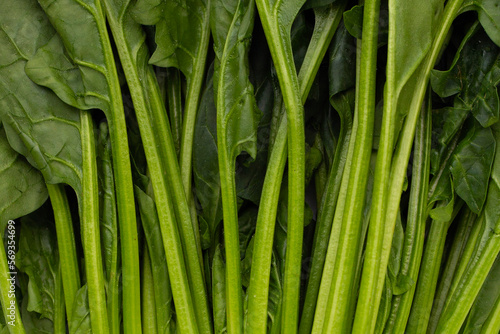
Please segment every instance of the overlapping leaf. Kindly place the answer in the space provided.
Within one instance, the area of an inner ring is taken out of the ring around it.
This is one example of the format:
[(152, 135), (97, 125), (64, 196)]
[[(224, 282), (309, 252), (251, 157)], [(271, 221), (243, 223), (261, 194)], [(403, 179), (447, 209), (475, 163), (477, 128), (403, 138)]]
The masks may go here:
[(164, 67), (175, 67), (180, 69), (189, 81), (191, 77), (197, 57), (202, 47), (200, 43), (203, 37), (205, 27), (208, 23), (209, 7), (211, 1), (203, 0), (180, 0), (176, 1), (160, 0), (139, 0), (134, 7), (133, 12), (135, 19), (142, 24), (151, 25), (156, 25), (156, 30), (155, 39), (157, 47), (150, 60), (152, 64)]
[(47, 182), (52, 183), (65, 183), (71, 185), (78, 193), (81, 188), (82, 160), (81, 154), (80, 115), (78, 111), (62, 102), (54, 93), (47, 89), (36, 85), (29, 79), (24, 70), (28, 60), (33, 59), (38, 48), (49, 42), (55, 33), (48, 20), (35, 1), (19, 1), (14, 4), (6, 6), (0, 14), (0, 20), (5, 23), (0, 35), (1, 42), (3, 46), (0, 50), (0, 114), (11, 146), (17, 151), (27, 157), (28, 161), (42, 172)]
[(48, 196), (47, 190), (41, 173), (33, 167), (20, 155), (11, 148), (7, 140), (2, 124), (0, 122), (0, 230), (4, 230), (9, 219), (16, 219), (35, 210), (45, 202)]
[[(466, 37), (457, 53), (450, 69), (446, 71), (441, 71), (433, 70), (431, 76), (431, 82), (433, 90), (442, 97), (446, 97), (458, 94), (455, 98), (454, 107), (459, 114), (463, 114), (465, 110), (470, 111), (483, 127), (487, 127), (498, 121), (499, 117), (499, 110), (500, 106), (498, 92), (496, 87), (500, 81), (500, 47), (496, 46), (482, 29), (473, 29)], [(456, 129), (461, 123), (456, 122), (454, 127), (450, 124), (451, 129), (446, 132), (446, 134), (456, 132)]]

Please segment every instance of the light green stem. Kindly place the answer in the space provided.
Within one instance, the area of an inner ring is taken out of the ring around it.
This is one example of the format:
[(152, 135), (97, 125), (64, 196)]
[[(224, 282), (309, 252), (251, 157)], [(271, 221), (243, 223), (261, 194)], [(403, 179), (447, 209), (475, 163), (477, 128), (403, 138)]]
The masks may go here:
[[(150, 92), (150, 100), (159, 100), (160, 106), (146, 102), (145, 93), (136, 66), (144, 66), (136, 63), (129, 49), (122, 24), (112, 2), (105, 1), (108, 18), (126, 77), (133, 99), (136, 114), (153, 186), (165, 251), (169, 256), (168, 266), (171, 275), (175, 300), (179, 319), (179, 328), (182, 332), (191, 333), (197, 333), (196, 317), (194, 313), (182, 248), (176, 224), (175, 216), (173, 207), (168, 189), (160, 152), (161, 147), (156, 138), (165, 138), (159, 134), (155, 135), (152, 118), (156, 108), (161, 108), (165, 113), (165, 106), (159, 95), (159, 89)], [(132, 333), (140, 333), (142, 327), (140, 320), (138, 324), (131, 324)], [(146, 73), (152, 72), (152, 68), (147, 67)], [(145, 86), (149, 89), (150, 85), (146, 82)], [(125, 271), (122, 279), (126, 279)], [(188, 226), (192, 229), (190, 221)], [(154, 80), (157, 86), (156, 78)]]
[[(342, 225), (335, 264), (335, 269), (330, 291), (325, 322), (322, 333), (330, 333), (343, 332), (350, 327), (347, 317), (352, 293), (353, 282), (356, 272), (362, 226), (363, 210), (372, 144), (372, 138), (375, 108), (375, 85), (378, 32), (379, 0), (364, 1), (363, 35), (361, 51), (361, 66), (360, 70), (358, 103), (356, 111), (357, 123), (356, 134), (352, 136), (352, 161), (342, 219)], [(336, 211), (336, 216), (343, 213)]]
[(81, 130), (83, 175), (82, 182), (82, 198), (80, 198), (80, 206), (83, 253), (85, 261), (89, 303), (92, 329), (94, 333), (109, 333), (109, 328), (106, 304), (105, 283), (103, 271), (102, 257), (100, 241), (99, 206), (99, 193), (97, 177), (97, 167), (95, 157), (96, 155), (92, 119), (89, 112), (81, 113)]
[[(64, 185), (56, 185), (46, 184), (54, 213), (58, 246), (60, 259), (61, 273), (66, 309), (66, 314), (69, 321), (73, 313), (73, 307), (75, 298), (78, 291), (81, 286), (80, 281), (79, 268), (77, 258), (72, 219), (66, 194), (64, 189)], [(83, 128), (82, 131), (82, 149), (84, 148), (83, 141)], [(84, 115), (87, 112), (81, 112), (82, 122)], [(85, 155), (91, 152), (81, 151)]]
[(298, 80), (293, 60), (293, 54), (289, 35), (284, 36), (276, 12), (272, 10), (269, 2), (265, 0), (257, 0), (256, 2), (264, 30), (276, 69), (287, 112), (288, 134), (288, 152), (289, 184), (288, 211), (287, 244), (284, 279), (282, 314), (286, 321), (282, 321), (282, 332), (293, 334), (298, 331), (299, 301), (301, 266), (301, 260), (303, 233), (305, 189), (305, 135), (304, 130), (303, 107)]

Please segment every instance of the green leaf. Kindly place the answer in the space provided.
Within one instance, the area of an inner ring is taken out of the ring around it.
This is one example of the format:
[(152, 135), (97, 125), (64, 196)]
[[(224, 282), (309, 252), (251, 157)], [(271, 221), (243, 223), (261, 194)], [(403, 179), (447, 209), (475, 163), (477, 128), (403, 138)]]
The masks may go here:
[(83, 285), (78, 291), (75, 301), (73, 310), (73, 314), (69, 323), (69, 334), (92, 334), (91, 325), (90, 313), (89, 309), (88, 292), (87, 285)]
[(246, 0), (237, 3), (229, 1), (219, 0), (212, 3), (213, 11), (222, 14), (212, 17), (211, 24), (214, 41), (214, 49), (216, 53), (216, 58), (214, 74), (214, 88), (218, 114), (217, 118), (220, 123), (223, 137), (218, 139), (226, 143), (228, 157), (233, 159), (243, 151), (248, 152), (254, 159), (256, 155), (256, 132), (261, 113), (256, 104), (253, 87), (249, 80), (248, 54), (253, 26), (254, 6), (250, 1)]
[(483, 128), (479, 126), (473, 126), (466, 136), (457, 147), (451, 159), (451, 172), (453, 176), (454, 188), (457, 193), (468, 205), (471, 210), (477, 214), (481, 211), (486, 198), (488, 183), (495, 152), (495, 140), (490, 128)]
[[(65, 102), (80, 109), (91, 109), (95, 108), (103, 110), (109, 118), (112, 111), (110, 87), (113, 75), (110, 71), (108, 55), (102, 43), (102, 39), (106, 39), (106, 34), (100, 24), (100, 9), (96, 8), (96, 3), (92, 0), (87, 0), (79, 2), (64, 0), (53, 1), (47, 0), (40, 0), (39, 3), (47, 14), (59, 35), (54, 37), (49, 44), (37, 52), (37, 58), (28, 63), (26, 70), (32, 80), (41, 85), (51, 88)], [(64, 48), (59, 40), (64, 43)]]
[(209, 15), (209, 5), (210, 1), (204, 0), (184, 0), (178, 1), (156, 0), (138, 0), (134, 6), (132, 12), (135, 19), (142, 24), (156, 26), (155, 40), (157, 47), (150, 60), (151, 64), (164, 67), (175, 67), (180, 69), (186, 77), (189, 83), (191, 79), (197, 60), (203, 48), (202, 44), (204, 32), (204, 28), (207, 24)]
[[(239, 214), (238, 222), (239, 228), (240, 253), (240, 258), (244, 259), (246, 250), (251, 249), (250, 243), (255, 231), (258, 211), (256, 207), (252, 206), (247, 209), (243, 210)], [(249, 274), (248, 277), (249, 280)]]
[(500, 22), (500, 2), (497, 0), (466, 0), (462, 5), (462, 12), (469, 10), (473, 10), (477, 11), (479, 20), (481, 24), (490, 38), (500, 47), (500, 25), (497, 23)]
[(45, 206), (28, 216), (22, 217), (19, 239), (19, 248), (16, 259), (16, 266), (29, 277), (28, 289), (29, 299), (27, 310), (36, 312), (49, 319), (54, 320), (55, 287), (56, 283), (56, 278), (59, 266), (59, 255), (57, 247), (57, 241), (53, 217), (50, 206)]
[(201, 206), (200, 216), (207, 224), (209, 228), (210, 239), (212, 239), (218, 225), (222, 219), (222, 210), (218, 161), (217, 138), (217, 124), (216, 126), (217, 113), (214, 101), (213, 79), (209, 71), (205, 89), (201, 98), (200, 106), (196, 121), (194, 136), (194, 140), (197, 144), (193, 148), (193, 172), (196, 195)]
[(15, 5), (7, 7), (0, 15), (0, 20), (6, 25), (0, 34), (1, 43), (6, 46), (0, 50), (0, 95), (0, 116), (4, 124), (6, 133), (10, 143), (14, 149), (25, 156), (31, 164), (41, 171), (47, 183), (67, 183), (80, 194), (81, 189), (82, 163), (80, 125), (80, 115), (78, 111), (62, 102), (54, 93), (33, 83), (25, 73), (25, 67), (30, 59), (34, 59), (37, 48), (48, 42), (55, 33), (44, 13), (37, 5), (26, 1), (18, 1)]
[(431, 84), (434, 91), (442, 97), (450, 96), (458, 94), (455, 98), (454, 105), (458, 112), (463, 114), (464, 110), (470, 111), (483, 127), (487, 127), (498, 121), (500, 105), (499, 100), (498, 91), (496, 87), (500, 82), (500, 47), (496, 46), (488, 37), (482, 29), (477, 29), (473, 26), (462, 43), (449, 70), (445, 71), (432, 70), (431, 75)]
[(7, 140), (2, 124), (0, 122), (0, 221), (0, 230), (4, 231), (8, 220), (18, 218), (38, 209), (46, 200), (48, 196), (47, 189), (41, 173), (30, 165), (25, 159), (11, 148)]
[[(330, 96), (333, 97), (341, 92), (352, 88), (355, 86), (356, 70), (356, 40), (349, 33), (346, 26), (348, 20), (344, 18), (344, 22), (341, 22), (334, 36), (330, 46), (329, 71), (329, 86)], [(335, 105), (333, 106), (337, 109), (340, 109)]]
[(363, 12), (363, 5), (357, 5), (348, 10), (343, 14), (344, 18), (344, 23), (347, 30), (351, 35), (357, 39), (361, 39), (362, 32)]
[[(38, 313), (28, 311), (28, 306), (30, 302), (29, 297), (30, 296), (26, 296), (26, 299), (23, 299), (21, 307), (21, 315), (26, 333), (49, 334), (54, 333), (54, 326), (52, 321), (46, 318), (42, 318)], [(7, 329), (11, 326), (6, 326), (7, 332), (6, 330), (5, 334), (9, 334), (11, 332)], [(1, 333), (4, 334), (3, 330)]]

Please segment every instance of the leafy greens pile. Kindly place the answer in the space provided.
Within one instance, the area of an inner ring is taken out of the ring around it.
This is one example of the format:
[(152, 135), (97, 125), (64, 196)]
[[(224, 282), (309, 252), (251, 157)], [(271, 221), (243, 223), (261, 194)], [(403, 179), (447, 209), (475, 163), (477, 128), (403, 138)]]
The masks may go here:
[(0, 333), (302, 333), (500, 333), (500, 105), (500, 0), (351, 0), (0, 0), (0, 225), (6, 247), (0, 247)]

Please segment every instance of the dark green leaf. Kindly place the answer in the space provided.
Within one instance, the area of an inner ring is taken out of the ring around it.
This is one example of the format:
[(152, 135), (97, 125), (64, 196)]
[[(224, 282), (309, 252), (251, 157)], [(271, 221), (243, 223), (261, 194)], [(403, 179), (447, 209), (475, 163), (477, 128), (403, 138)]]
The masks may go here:
[(343, 14), (344, 18), (344, 23), (347, 30), (351, 35), (357, 39), (361, 39), (362, 32), (363, 12), (363, 5), (356, 5), (347, 11)]
[(341, 92), (349, 89), (355, 87), (356, 55), (356, 40), (348, 32), (345, 24), (341, 22), (334, 36), (330, 47), (329, 70), (329, 82), (330, 96), (332, 97)]
[(483, 127), (487, 127), (498, 121), (499, 117), (499, 110), (500, 106), (497, 86), (500, 81), (500, 47), (496, 46), (488, 37), (482, 29), (476, 29), (473, 26), (464, 40), (457, 53), (450, 69), (446, 71), (441, 71), (433, 70), (431, 73), (431, 82), (433, 90), (442, 97), (451, 96), (457, 94), (454, 104), (459, 113), (463, 114), (464, 110), (470, 111)]
[[(46, 318), (41, 318), (38, 313), (28, 311), (28, 306), (30, 302), (28, 295), (25, 300), (23, 299), (21, 307), (21, 314), (24, 328), (27, 333), (46, 334), (50, 334), (54, 333), (54, 329), (53, 322)], [(9, 325), (4, 328), (8, 330), (6, 330), (5, 334), (9, 334), (10, 332), (8, 329)], [(3, 330), (1, 333), (4, 334)]]
[(92, 334), (90, 319), (90, 315), (88, 299), (88, 292), (87, 285), (83, 285), (78, 291), (75, 301), (73, 311), (69, 325), (69, 334)]
[(26, 71), (31, 79), (37, 83), (50, 88), (65, 102), (80, 109), (100, 109), (104, 111), (109, 119), (114, 111), (111, 105), (113, 100), (117, 98), (111, 90), (116, 88), (114, 68), (110, 66), (110, 61), (106, 46), (107, 33), (101, 17), (102, 9), (95, 6), (101, 3), (91, 0), (78, 1), (64, 0), (40, 0), (39, 3), (47, 14), (58, 33), (49, 43), (38, 51), (36, 57), (27, 64)]
[(57, 247), (57, 241), (54, 222), (50, 206), (45, 206), (31, 215), (23, 217), (21, 221), (21, 227), (19, 239), (19, 248), (16, 259), (16, 266), (29, 277), (28, 289), (29, 299), (27, 310), (36, 312), (53, 321), (54, 314), (55, 290), (56, 278), (59, 266), (59, 255)]
[(479, 214), (482, 209), (486, 196), (487, 188), (495, 151), (495, 139), (492, 134), (491, 129), (487, 128), (483, 128), (477, 125), (468, 132), (466, 136), (457, 147), (451, 159), (451, 172), (453, 176), (454, 188), (457, 193), (468, 205), (473, 212)]
[(50, 183), (65, 183), (70, 185), (79, 193), (81, 187), (82, 165), (80, 126), (80, 115), (78, 111), (62, 102), (54, 93), (47, 89), (36, 85), (28, 77), (25, 72), (25, 67), (30, 59), (34, 59), (37, 48), (48, 42), (55, 33), (48, 20), (36, 3), (28, 1), (19, 1), (14, 5), (8, 6), (0, 13), (0, 19), (6, 27), (0, 33), (1, 44), (5, 46), (0, 51), (0, 100), (0, 113), (9, 142), (15, 150), (27, 157), (28, 161), (42, 172), (46, 181)]
[(224, 137), (217, 140), (225, 142), (228, 158), (233, 159), (243, 151), (245, 151), (255, 158), (257, 149), (256, 140), (257, 127), (261, 114), (256, 104), (253, 87), (249, 80), (248, 54), (253, 26), (254, 8), (253, 3), (247, 0), (235, 2), (221, 0), (212, 2), (212, 11), (221, 14), (212, 16), (211, 25), (216, 56), (214, 75), (214, 88), (218, 115), (217, 120)]
[(217, 132), (216, 117), (217, 113), (214, 101), (213, 83), (212, 78), (209, 73), (204, 93), (201, 98), (201, 102), (196, 121), (194, 142), (196, 143), (193, 147), (193, 165), (194, 183), (196, 190), (196, 195), (201, 206), (201, 211), (200, 216), (206, 222), (209, 229), (210, 237), (214, 234), (217, 226), (222, 218), (222, 212), (218, 163), (217, 154)]
[(0, 223), (0, 230), (4, 231), (8, 220), (18, 218), (27, 214), (39, 208), (46, 200), (48, 195), (44, 180), (40, 172), (34, 168), (20, 155), (9, 146), (2, 124), (0, 122)]
[(471, 10), (477, 11), (479, 20), (481, 24), (491, 39), (500, 47), (500, 27), (498, 23), (500, 20), (500, 2), (497, 0), (466, 0), (462, 5), (462, 11)]
[(157, 0), (138, 0), (133, 9), (133, 15), (140, 24), (155, 25), (156, 29), (155, 39), (157, 47), (150, 60), (152, 64), (164, 67), (175, 67), (180, 69), (189, 81), (191, 78), (197, 59), (202, 48), (201, 44), (204, 32), (208, 24), (209, 12), (206, 0), (183, 0), (179, 1)]

